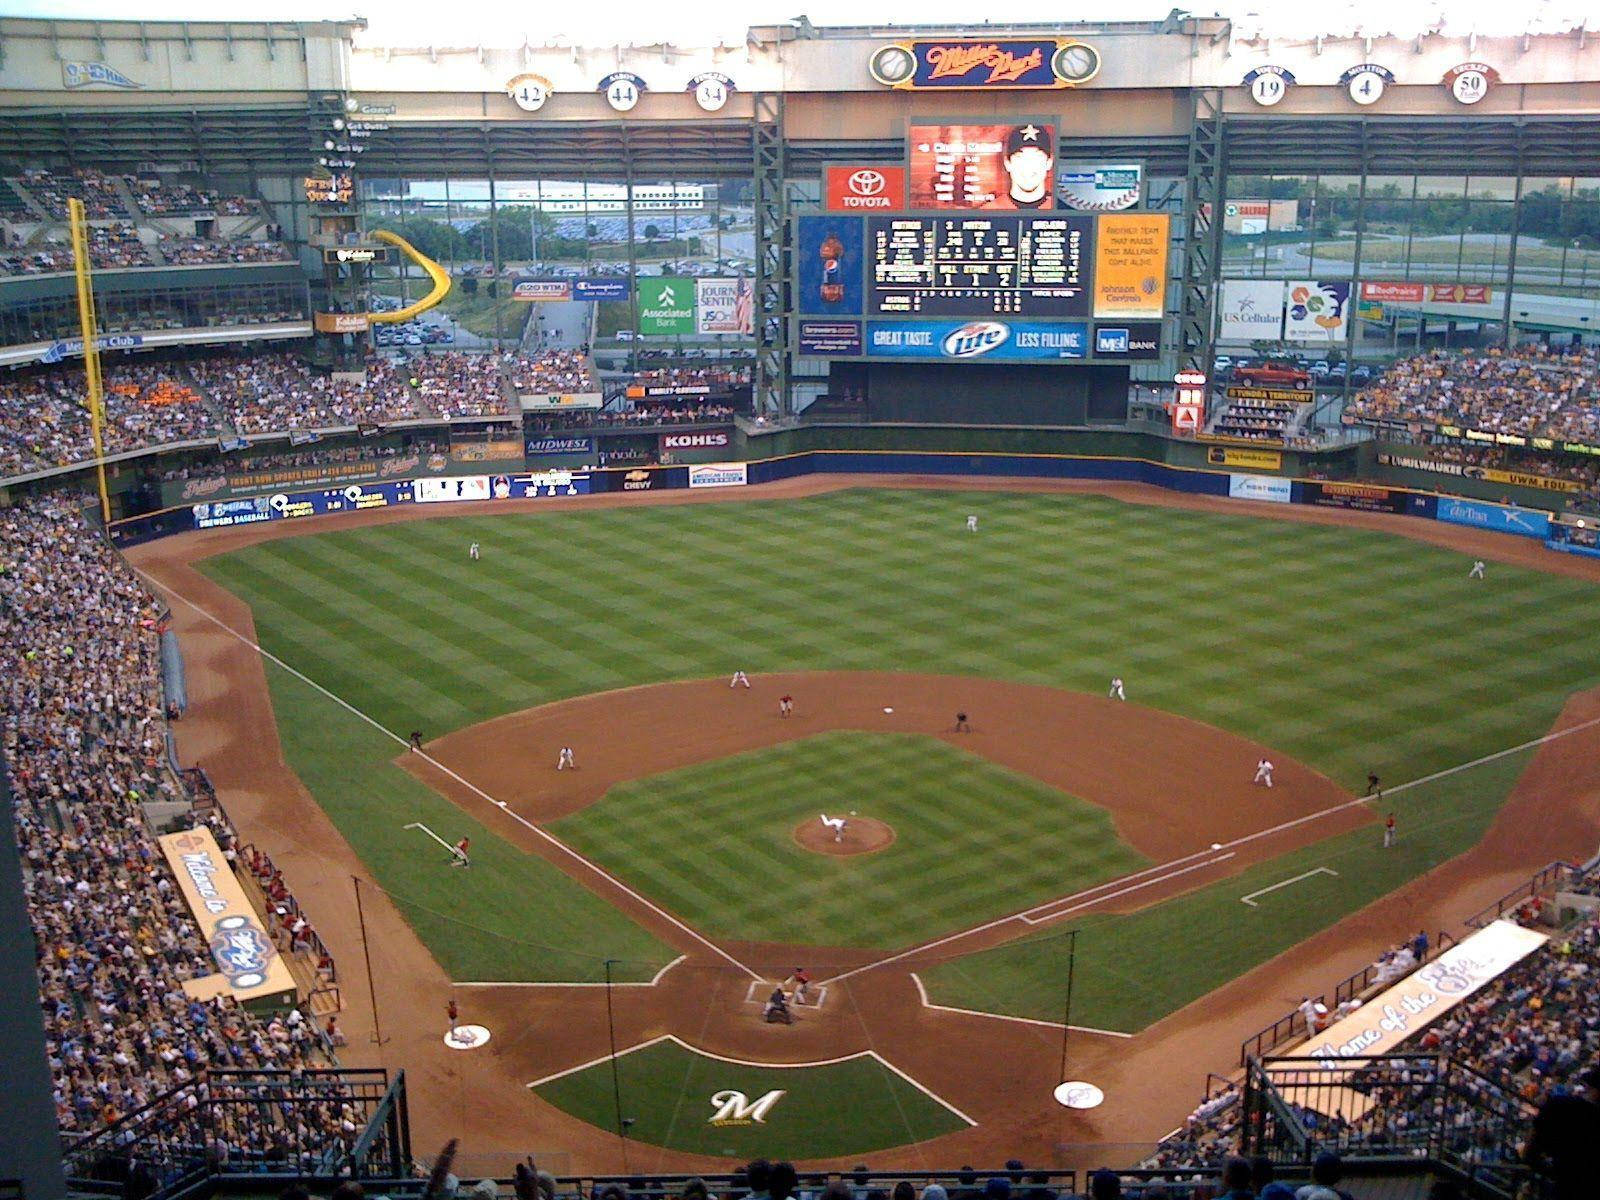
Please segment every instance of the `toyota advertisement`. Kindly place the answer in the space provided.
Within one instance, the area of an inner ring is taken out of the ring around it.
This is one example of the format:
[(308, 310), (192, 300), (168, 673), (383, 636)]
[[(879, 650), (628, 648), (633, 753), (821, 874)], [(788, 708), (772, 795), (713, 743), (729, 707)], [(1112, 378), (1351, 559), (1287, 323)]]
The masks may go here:
[(827, 210), (837, 212), (898, 211), (906, 208), (906, 170), (903, 166), (869, 165), (835, 165), (824, 168), (824, 203)]

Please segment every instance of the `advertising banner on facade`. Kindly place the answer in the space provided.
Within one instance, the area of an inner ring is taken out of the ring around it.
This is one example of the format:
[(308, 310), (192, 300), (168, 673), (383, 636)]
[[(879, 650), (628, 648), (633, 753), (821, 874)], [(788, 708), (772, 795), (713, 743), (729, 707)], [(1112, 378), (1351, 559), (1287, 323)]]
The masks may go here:
[(920, 358), (953, 361), (1048, 361), (1084, 359), (1088, 353), (1088, 326), (1082, 322), (1013, 322), (985, 320), (981, 321), (879, 322), (869, 324), (866, 351), (872, 357)]
[(514, 283), (511, 298), (516, 301), (531, 302), (567, 302), (573, 299), (571, 284), (569, 280), (519, 280)]
[(1333, 281), (1290, 281), (1286, 286), (1285, 320), (1283, 338), (1288, 341), (1332, 343), (1343, 341), (1346, 335), (1351, 289), (1350, 280)]
[(1073, 87), (1091, 80), (1101, 68), (1100, 54), (1093, 46), (1072, 38), (982, 39), (959, 38), (897, 42), (877, 48), (868, 60), (868, 71), (877, 82), (896, 89), (970, 89), (974, 90), (1049, 89)]
[(1439, 497), (1435, 518), (1446, 523), (1469, 526), (1528, 537), (1543, 539), (1549, 535), (1550, 518), (1547, 512), (1485, 502), (1445, 497)]
[(279, 997), (286, 1006), (296, 1002), (296, 986), (290, 972), (211, 832), (204, 827), (158, 837), (159, 844), (218, 970), (211, 976), (183, 982), (186, 993), (205, 1001), (224, 994), (241, 1003), (268, 997)]
[(751, 334), (753, 330), (753, 280), (747, 277), (732, 278), (703, 278), (695, 280), (696, 332), (702, 334)]
[(746, 462), (706, 464), (690, 466), (688, 482), (690, 488), (713, 488), (745, 485), (748, 480)]
[(586, 455), (595, 453), (595, 440), (591, 437), (569, 436), (543, 436), (527, 439), (525, 450), (528, 457), (580, 454)]
[(1287, 504), (1292, 501), (1292, 482), (1285, 478), (1246, 474), (1230, 474), (1228, 497)]
[(1084, 212), (1122, 211), (1137, 206), (1142, 196), (1143, 168), (1139, 163), (1095, 164), (1078, 162), (1061, 165), (1057, 173), (1057, 198), (1059, 208)]
[(1209, 465), (1241, 468), (1252, 471), (1277, 471), (1282, 469), (1282, 452), (1275, 451), (1212, 446), (1207, 449), (1207, 461)]
[(348, 313), (318, 312), (313, 315), (313, 324), (317, 332), (340, 334), (364, 332), (370, 327), (370, 319), (367, 313)]
[(805, 355), (836, 356), (860, 356), (863, 351), (863, 334), (861, 321), (841, 321), (801, 320), (798, 324), (798, 353)]
[(795, 306), (802, 315), (850, 317), (862, 315), (864, 266), (862, 261), (864, 232), (863, 220), (860, 216), (833, 215), (829, 216), (803, 216), (798, 219), (794, 251), (799, 292)]
[(832, 212), (899, 211), (906, 208), (906, 168), (900, 165), (873, 165), (832, 165), (825, 167), (823, 195), (825, 208)]
[(1407, 495), (1394, 489), (1374, 485), (1325, 481), (1303, 483), (1302, 502), (1314, 505), (1359, 511), (1401, 513), (1407, 512)]
[(1421, 283), (1401, 282), (1364, 281), (1360, 283), (1359, 293), (1360, 299), (1364, 301), (1399, 303), (1421, 303), (1424, 298), (1426, 285)]
[(731, 439), (730, 433), (724, 430), (690, 432), (662, 433), (658, 439), (661, 452), (668, 452), (699, 449), (724, 449), (729, 446)]
[(1170, 218), (1165, 214), (1107, 214), (1097, 218), (1096, 224), (1093, 316), (1097, 318), (1160, 318), (1165, 308), (1166, 272)]
[(527, 393), (519, 394), (520, 405), (523, 411), (568, 410), (598, 410), (603, 406), (604, 398), (601, 392), (580, 393)]
[(628, 299), (630, 292), (630, 281), (625, 277), (611, 278), (577, 279), (572, 281), (572, 299), (580, 301), (622, 301)]
[(1026, 120), (1019, 124), (910, 124), (907, 131), (909, 151), (909, 207), (914, 210), (939, 209), (1033, 210), (1054, 208), (1055, 125), (1051, 122)]
[(1099, 324), (1095, 325), (1093, 353), (1096, 358), (1122, 358), (1132, 360), (1152, 360), (1160, 357), (1162, 325), (1158, 322), (1123, 322), (1115, 324)]
[(638, 278), (639, 334), (646, 337), (692, 335), (696, 332), (695, 309), (696, 281), (690, 278), (673, 276), (642, 276)]
[(1281, 338), (1284, 306), (1284, 283), (1280, 280), (1222, 280), (1219, 304), (1219, 340), (1245, 342), (1256, 340), (1275, 341)]
[(1438, 303), (1475, 304), (1487, 305), (1492, 302), (1493, 296), (1492, 290), (1488, 285), (1470, 284), (1434, 284), (1429, 287), (1429, 300)]

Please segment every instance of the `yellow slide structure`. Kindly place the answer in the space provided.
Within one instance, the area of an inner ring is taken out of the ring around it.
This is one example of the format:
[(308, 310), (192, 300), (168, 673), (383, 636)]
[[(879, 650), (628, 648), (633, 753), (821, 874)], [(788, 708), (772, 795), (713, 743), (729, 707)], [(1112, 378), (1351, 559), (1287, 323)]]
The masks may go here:
[(447, 272), (435, 262), (423, 255), (404, 239), (392, 232), (385, 230), (373, 230), (368, 234), (374, 240), (395, 246), (428, 274), (434, 285), (433, 289), (421, 299), (397, 311), (368, 314), (372, 324), (403, 323), (440, 303), (451, 289), (452, 281)]

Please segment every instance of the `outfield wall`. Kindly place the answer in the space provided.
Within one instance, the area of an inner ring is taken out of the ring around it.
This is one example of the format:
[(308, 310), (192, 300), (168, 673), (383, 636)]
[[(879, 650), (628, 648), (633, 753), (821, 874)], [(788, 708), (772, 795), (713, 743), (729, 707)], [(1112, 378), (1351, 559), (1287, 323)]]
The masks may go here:
[(111, 523), (113, 542), (125, 547), (176, 533), (390, 507), (513, 499), (577, 498), (593, 494), (680, 490), (727, 489), (784, 480), (814, 473), (951, 477), (977, 476), (1139, 483), (1179, 492), (1267, 504), (1293, 504), (1410, 516), (1539, 540), (1552, 550), (1600, 556), (1600, 548), (1575, 542), (1572, 529), (1555, 523), (1549, 510), (1448, 496), (1356, 480), (1296, 479), (1286, 475), (1217, 470), (1120, 455), (1003, 453), (990, 450), (955, 452), (829, 449), (804, 451), (751, 460), (657, 467), (541, 471), (385, 481), (196, 503)]

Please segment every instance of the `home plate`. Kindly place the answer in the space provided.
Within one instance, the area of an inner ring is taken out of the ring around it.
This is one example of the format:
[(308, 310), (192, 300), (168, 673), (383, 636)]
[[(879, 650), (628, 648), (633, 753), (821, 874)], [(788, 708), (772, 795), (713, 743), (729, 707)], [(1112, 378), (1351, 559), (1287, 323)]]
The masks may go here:
[(885, 706), (882, 710), (885, 714), (891, 714), (894, 712), (894, 708)]
[(471, 1024), (456, 1025), (443, 1039), (446, 1047), (457, 1050), (468, 1050), (480, 1047), (488, 1042), (491, 1037), (490, 1031), (481, 1025)]

